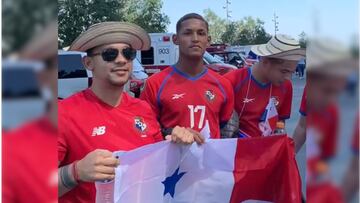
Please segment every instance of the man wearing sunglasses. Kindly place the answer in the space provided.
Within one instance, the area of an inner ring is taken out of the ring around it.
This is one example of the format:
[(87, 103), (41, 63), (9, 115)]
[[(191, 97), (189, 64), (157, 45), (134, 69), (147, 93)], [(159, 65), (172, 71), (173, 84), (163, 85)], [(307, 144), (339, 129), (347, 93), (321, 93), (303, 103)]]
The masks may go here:
[(158, 73), (153, 75), (147, 80), (145, 88), (140, 97), (148, 102), (155, 111), (162, 126), (163, 132), (163, 136), (169, 134), (176, 125), (186, 126), (198, 132), (204, 129), (210, 129), (210, 138), (220, 138), (220, 128), (226, 124), (232, 115), (234, 102), (231, 84), (224, 78), (218, 74), (206, 68), (203, 63), (203, 56), (207, 47), (210, 45), (210, 37), (208, 34), (208, 24), (203, 17), (195, 13), (191, 13), (182, 17), (177, 23), (176, 28), (177, 32), (173, 37), (174, 43), (179, 46), (179, 59), (177, 63)]
[[(93, 74), (93, 82), (91, 87), (59, 102), (59, 132), (58, 141), (59, 175), (59, 202), (95, 202), (95, 187), (93, 181), (111, 181), (115, 176), (115, 167), (122, 162), (111, 155), (113, 151), (121, 150), (126, 151), (148, 144), (163, 140), (158, 122), (149, 105), (145, 102), (131, 97), (122, 91), (132, 72), (132, 61), (136, 55), (136, 50), (147, 50), (150, 46), (150, 39), (147, 33), (141, 28), (133, 24), (120, 22), (104, 22), (92, 26), (75, 40), (69, 50), (88, 52), (83, 61), (85, 65)], [(192, 133), (184, 128), (176, 126), (170, 137), (174, 142), (188, 144), (194, 142), (194, 137)]]

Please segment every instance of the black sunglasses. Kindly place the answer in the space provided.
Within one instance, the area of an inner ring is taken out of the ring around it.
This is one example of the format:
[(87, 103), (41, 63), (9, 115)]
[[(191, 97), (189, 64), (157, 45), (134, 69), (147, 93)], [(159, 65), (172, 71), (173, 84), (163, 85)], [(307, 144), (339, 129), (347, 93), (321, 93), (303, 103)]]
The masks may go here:
[[(120, 50), (113, 48), (109, 48), (104, 50), (100, 53), (91, 53), (87, 55), (92, 56), (101, 55), (103, 60), (107, 62), (111, 62), (115, 60), (117, 57), (120, 51)], [(130, 47), (128, 47), (123, 49), (122, 48), (121, 52), (125, 59), (130, 60), (134, 60), (136, 56), (136, 50)]]

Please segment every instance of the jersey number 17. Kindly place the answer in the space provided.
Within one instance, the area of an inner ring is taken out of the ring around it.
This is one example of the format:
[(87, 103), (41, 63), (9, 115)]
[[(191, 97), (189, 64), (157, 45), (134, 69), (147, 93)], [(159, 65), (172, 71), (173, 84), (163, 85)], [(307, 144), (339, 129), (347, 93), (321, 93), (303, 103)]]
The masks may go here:
[(197, 106), (192, 105), (188, 105), (188, 107), (190, 111), (190, 128), (194, 128), (195, 126), (195, 119), (194, 117), (195, 113), (200, 113), (200, 119), (197, 127), (201, 130), (204, 124), (204, 121), (205, 117), (206, 107), (202, 105), (195, 105)]

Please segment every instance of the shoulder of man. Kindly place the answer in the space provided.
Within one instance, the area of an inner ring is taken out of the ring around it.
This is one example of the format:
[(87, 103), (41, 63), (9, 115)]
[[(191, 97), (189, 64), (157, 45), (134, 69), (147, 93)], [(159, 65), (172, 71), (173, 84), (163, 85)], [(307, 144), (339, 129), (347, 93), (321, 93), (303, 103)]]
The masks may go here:
[(133, 110), (145, 113), (149, 113), (150, 111), (152, 114), (152, 109), (150, 105), (147, 101), (137, 98), (132, 97), (125, 93), (127, 98), (128, 103), (127, 106), (131, 111)]
[(88, 89), (85, 89), (85, 90), (78, 92), (74, 94), (67, 98), (60, 100), (58, 100), (58, 112), (59, 116), (63, 114), (64, 113), (71, 111), (74, 109), (79, 109), (83, 108), (84, 103), (86, 100), (85, 101), (86, 95), (86, 91), (88, 91)]
[(224, 77), (230, 82), (234, 89), (236, 87), (238, 83), (240, 83), (244, 80), (249, 76), (249, 68), (240, 68), (242, 69), (238, 69), (225, 74)]
[(171, 73), (173, 69), (170, 66), (161, 71), (150, 76), (147, 80), (147, 82), (154, 83), (161, 83), (170, 73), (171, 75)]

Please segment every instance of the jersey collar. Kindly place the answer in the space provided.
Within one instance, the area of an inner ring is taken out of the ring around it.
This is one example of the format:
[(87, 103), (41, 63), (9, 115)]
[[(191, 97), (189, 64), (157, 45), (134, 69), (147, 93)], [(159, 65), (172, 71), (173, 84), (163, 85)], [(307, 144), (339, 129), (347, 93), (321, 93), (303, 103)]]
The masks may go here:
[(192, 81), (195, 81), (199, 79), (206, 74), (208, 70), (207, 70), (206, 66), (202, 72), (195, 76), (190, 76), (187, 74), (181, 71), (174, 66), (176, 65), (173, 65), (171, 66), (176, 73), (185, 78)]

